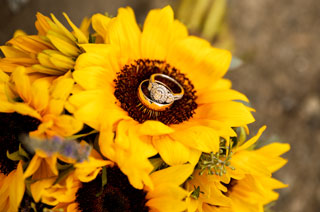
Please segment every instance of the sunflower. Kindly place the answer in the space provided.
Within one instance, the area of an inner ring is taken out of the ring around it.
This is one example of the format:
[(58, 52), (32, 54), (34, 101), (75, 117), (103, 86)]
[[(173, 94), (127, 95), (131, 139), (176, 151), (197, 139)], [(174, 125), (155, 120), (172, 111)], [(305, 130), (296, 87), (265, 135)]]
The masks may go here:
[[(56, 167), (56, 163), (57, 157), (50, 157), (46, 156), (40, 157), (36, 154), (32, 159), (32, 155), (25, 151), (25, 146), (21, 144), (22, 135), (32, 135), (43, 138), (49, 138), (53, 136), (69, 136), (79, 131), (82, 127), (82, 123), (72, 117), (72, 116), (64, 114), (64, 104), (72, 88), (74, 83), (72, 79), (66, 75), (54, 80), (52, 77), (40, 78), (35, 78), (32, 76), (28, 76), (24, 67), (19, 67), (9, 76), (0, 70), (0, 91), (0, 109), (1, 135), (0, 142), (2, 146), (0, 153), (0, 171), (4, 182), (6, 182), (18, 173), (17, 168), (19, 161), (26, 165), (30, 161), (36, 164), (34, 170), (31, 174), (36, 173), (32, 176), (35, 178), (39, 177), (52, 178), (58, 176), (58, 171)], [(24, 180), (29, 171), (27, 168), (27, 172), (23, 174), (21, 189), (25, 187)], [(1, 184), (0, 189), (5, 189), (5, 184)]]
[(32, 135), (36, 135), (40, 137), (46, 136), (44, 137), (60, 136), (64, 137), (72, 135), (77, 132), (82, 128), (82, 123), (71, 116), (64, 114), (64, 104), (72, 89), (74, 82), (67, 74), (55, 80), (51, 77), (36, 79), (27, 75), (25, 67), (20, 66), (12, 74), (10, 78), (4, 73), (2, 71), (3, 79), (2, 88), (0, 107), (0, 112), (12, 115), (9, 113), (16, 113), (33, 118), (38, 119), (40, 123), (36, 130), (31, 133)]
[(101, 186), (101, 176), (90, 182), (84, 183), (77, 193), (75, 202), (67, 204), (59, 204), (53, 209), (63, 209), (66, 211), (137, 211), (156, 211), (160, 212), (173, 211), (181, 211), (185, 210), (187, 206), (185, 200), (188, 193), (180, 187), (190, 175), (193, 170), (193, 165), (188, 164), (171, 167), (156, 171), (151, 174), (150, 177), (155, 187), (152, 189), (146, 186), (141, 190), (136, 189), (129, 183), (128, 179), (120, 170), (117, 166), (109, 167), (106, 169), (107, 183), (103, 186)]
[(0, 60), (0, 68), (7, 72), (11, 72), (19, 66), (25, 66), (28, 73), (36, 72), (51, 75), (62, 75), (74, 67), (75, 60), (82, 51), (79, 47), (78, 44), (88, 43), (89, 39), (89, 34), (88, 29), (91, 21), (86, 18), (83, 21), (80, 29), (76, 27), (65, 13), (63, 14), (71, 27), (74, 30), (71, 32), (64, 27), (52, 13), (50, 18), (39, 13), (38, 12), (35, 24), (38, 31), (38, 35), (27, 35), (21, 31), (17, 31), (12, 39), (8, 41), (6, 45), (0, 47), (5, 57)]
[[(53, 155), (49, 155), (43, 151), (37, 149), (37, 151), (29, 163), (22, 176), (30, 183), (28, 184), (29, 190), (35, 202), (48, 205), (50, 207), (63, 204), (68, 204), (75, 200), (75, 195), (81, 184), (81, 182), (89, 182), (96, 178), (96, 177), (102, 168), (114, 164), (110, 161), (107, 161), (102, 159), (98, 152), (92, 150), (88, 158), (83, 161), (76, 161), (72, 158), (60, 153), (53, 153)], [(76, 151), (77, 145), (68, 145), (66, 152), (71, 150)], [(87, 144), (83, 140), (80, 144)]]
[(272, 190), (282, 188), (288, 186), (273, 178), (272, 174), (288, 162), (279, 156), (290, 149), (289, 144), (273, 143), (253, 151), (252, 147), (257, 141), (266, 127), (262, 127), (256, 135), (246, 142), (240, 145), (236, 145), (231, 151), (232, 157), (230, 160), (230, 166), (226, 168), (227, 172), (222, 176), (203, 173), (201, 176), (198, 169), (193, 174), (193, 178), (186, 183), (186, 189), (191, 192), (188, 198), (188, 211), (234, 211), (245, 212), (249, 211), (255, 212), (262, 211), (265, 205), (278, 198), (278, 194)]
[[(229, 81), (222, 78), (228, 68), (231, 58), (230, 52), (212, 47), (207, 41), (193, 36), (189, 36), (185, 26), (173, 18), (173, 12), (170, 6), (161, 9), (153, 10), (147, 15), (142, 32), (135, 20), (134, 14), (131, 8), (120, 8), (117, 17), (111, 19), (98, 15), (92, 16), (93, 27), (104, 40), (105, 44), (84, 44), (80, 45), (86, 52), (78, 57), (73, 75), (74, 79), (83, 89), (71, 96), (67, 109), (77, 118), (100, 132), (99, 146), (103, 155), (117, 163), (122, 171), (126, 174), (134, 187), (141, 189), (145, 183), (150, 186), (150, 179), (148, 175), (152, 168), (148, 158), (158, 153), (165, 162), (170, 165), (176, 165), (188, 162), (196, 164), (202, 152), (218, 152), (220, 137), (236, 136), (231, 127), (243, 126), (255, 121), (248, 108), (244, 104), (232, 100), (249, 101), (244, 95), (232, 89)], [(163, 111), (154, 110), (142, 104), (138, 97), (137, 91), (140, 83), (156, 73), (164, 74), (177, 82), (183, 87), (184, 93), (183, 98), (174, 102), (170, 107)]]
[(7, 102), (7, 95), (11, 95), (4, 89), (6, 84), (9, 79), (9, 76), (2, 72), (0, 72), (0, 127), (1, 125), (0, 132), (0, 143), (2, 147), (0, 151), (0, 211), (17, 211), (24, 194), (25, 187), (23, 175), (22, 162), (21, 160), (10, 160), (13, 158), (8, 157), (8, 153), (20, 152), (20, 145), (19, 147), (20, 141), (19, 134), (26, 134), (32, 131), (36, 130), (40, 122), (35, 118), (26, 116), (16, 113), (11, 113), (11, 104)]

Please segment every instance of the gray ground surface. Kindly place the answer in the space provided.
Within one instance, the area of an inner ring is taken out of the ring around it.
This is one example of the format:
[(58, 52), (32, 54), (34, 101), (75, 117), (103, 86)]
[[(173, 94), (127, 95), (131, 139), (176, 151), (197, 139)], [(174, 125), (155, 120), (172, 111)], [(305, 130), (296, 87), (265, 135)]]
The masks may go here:
[[(228, 20), (235, 38), (236, 48), (235, 55), (245, 59), (245, 65), (238, 69), (231, 72), (226, 75), (234, 82), (234, 88), (246, 94), (257, 111), (255, 115), (257, 121), (252, 127), (252, 131), (265, 124), (269, 127), (262, 138), (267, 141), (273, 141), (290, 142), (292, 149), (286, 156), (290, 162), (282, 169), (276, 173), (276, 177), (291, 185), (287, 188), (281, 191), (280, 199), (273, 208), (275, 212), (315, 212), (320, 211), (320, 163), (318, 150), (320, 150), (320, 55), (319, 41), (320, 27), (320, 4), (318, 0), (284, 0), (280, 1), (274, 0), (229, 0)], [(15, 14), (9, 12), (8, 6), (5, 0), (0, 0), (0, 43), (2, 44), (9, 39), (15, 29), (21, 28), (29, 33), (34, 33), (35, 12), (39, 11), (47, 15), (52, 12), (60, 19), (62, 19), (61, 12), (66, 12), (78, 25), (83, 16), (88, 16), (94, 13), (106, 11), (110, 14), (116, 14), (117, 7), (129, 5), (133, 7), (137, 13), (137, 18), (142, 21), (149, 8), (160, 7), (172, 1), (158, 0), (154, 1), (142, 0), (138, 1), (120, 0), (115, 1), (97, 0), (90, 1), (80, 0), (30, 0), (20, 11)]]

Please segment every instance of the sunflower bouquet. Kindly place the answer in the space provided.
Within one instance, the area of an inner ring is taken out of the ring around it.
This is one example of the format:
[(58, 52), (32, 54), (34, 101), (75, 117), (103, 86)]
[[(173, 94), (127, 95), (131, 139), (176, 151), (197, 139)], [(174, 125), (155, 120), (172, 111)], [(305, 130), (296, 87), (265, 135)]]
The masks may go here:
[(224, 78), (231, 61), (231, 55), (229, 51), (212, 47), (210, 43), (198, 37), (189, 35), (186, 27), (174, 17), (173, 9), (169, 6), (162, 9), (150, 10), (142, 27), (137, 24), (132, 8), (120, 8), (116, 17), (111, 18), (103, 14), (95, 14), (89, 19), (85, 18), (80, 27), (75, 26), (68, 16), (64, 14), (71, 30), (67, 29), (54, 15), (48, 17), (38, 13), (35, 24), (38, 34), (29, 35), (17, 30), (12, 39), (0, 47), (3, 55), (0, 61), (0, 120), (1, 124), (0, 175), (0, 211), (164, 211), (199, 211), (222, 212), (263, 211), (264, 206), (278, 198), (278, 194), (273, 190), (288, 186), (272, 177), (272, 173), (281, 168), (287, 161), (279, 156), (289, 150), (289, 144), (273, 143), (257, 149), (256, 144), (265, 127), (261, 128), (257, 134), (248, 139), (249, 131), (248, 124), (255, 121), (246, 96), (231, 88), (231, 82)]

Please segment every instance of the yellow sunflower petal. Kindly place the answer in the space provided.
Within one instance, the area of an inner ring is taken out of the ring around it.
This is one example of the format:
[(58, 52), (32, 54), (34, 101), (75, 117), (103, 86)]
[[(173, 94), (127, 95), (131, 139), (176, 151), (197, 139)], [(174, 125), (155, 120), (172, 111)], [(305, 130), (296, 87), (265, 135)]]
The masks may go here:
[(77, 42), (80, 43), (88, 43), (88, 39), (87, 38), (80, 29), (73, 24), (73, 23), (67, 15), (66, 13), (63, 13), (64, 17), (65, 17), (69, 24), (72, 28), (74, 32), (75, 37), (77, 38)]
[(18, 209), (19, 206), (24, 194), (25, 189), (25, 185), (23, 175), (22, 162), (19, 162), (17, 169), (14, 172), (14, 176), (10, 185), (10, 207), (13, 209)]
[(187, 207), (187, 211), (190, 212), (195, 212), (197, 209), (202, 203), (199, 201), (191, 197), (187, 197), (186, 201)]
[[(135, 188), (142, 189), (144, 184), (153, 187), (149, 174), (152, 171), (153, 167), (148, 158), (158, 153), (152, 145), (150, 141), (142, 139), (136, 132), (136, 126), (138, 123), (132, 120), (123, 120), (119, 123), (117, 128), (121, 128), (121, 134), (116, 133), (116, 138), (114, 144), (111, 143), (110, 140), (105, 143), (100, 142), (99, 144), (105, 146), (109, 145), (109, 148), (114, 148), (113, 159), (117, 163), (122, 172), (127, 175), (130, 182)], [(134, 165), (134, 169), (132, 168)]]
[(30, 116), (38, 119), (41, 120), (41, 115), (35, 110), (24, 103), (16, 103), (14, 104), (10, 107), (16, 111), (16, 112), (21, 114)]
[(108, 17), (104, 15), (100, 14), (96, 14), (92, 16), (92, 26), (95, 31), (102, 37), (105, 42), (105, 43), (109, 43), (109, 40), (107, 38), (108, 30), (109, 26), (108, 26), (111, 19), (111, 18)]
[(52, 89), (51, 93), (51, 97), (57, 99), (66, 100), (69, 96), (73, 87), (74, 83), (73, 79), (69, 78), (59, 78), (54, 82), (54, 86)]
[(196, 37), (190, 36), (174, 43), (169, 50), (167, 58), (167, 62), (184, 73), (191, 79), (196, 89), (202, 89), (206, 88), (211, 85), (222, 77), (228, 69), (231, 61), (231, 53), (228, 51), (211, 47), (207, 41)]
[(17, 91), (18, 92), (20, 97), (26, 102), (30, 102), (32, 97), (30, 80), (29, 79), (25, 72), (25, 68), (23, 67), (18, 67), (12, 74), (12, 78), (15, 83)]
[(48, 22), (50, 19), (46, 16), (45, 16), (39, 12), (38, 11), (36, 15), (37, 19), (37, 22), (36, 20), (35, 25), (38, 31), (39, 35), (46, 35), (47, 31), (50, 30), (50, 26)]
[(177, 131), (169, 135), (172, 137), (176, 140), (189, 147), (192, 148), (196, 149), (200, 151), (209, 153), (210, 152), (217, 152), (219, 149), (219, 142), (220, 144), (219, 136), (216, 131), (211, 128), (204, 126), (192, 126), (192, 127), (182, 130), (178, 130)]
[[(145, 155), (143, 146), (139, 145), (140, 143), (138, 139), (134, 140), (133, 139), (131, 143), (132, 145), (130, 151), (126, 151), (117, 147), (115, 148), (116, 156), (117, 157), (115, 161), (118, 165), (122, 172), (127, 175), (129, 181), (132, 186), (138, 189), (142, 189), (144, 185), (153, 188), (153, 184), (150, 178), (149, 173), (152, 171), (153, 167), (149, 160), (147, 156)], [(135, 167), (134, 169), (131, 167)]]
[(46, 161), (46, 165), (49, 169), (50, 167), (51, 172), (55, 175), (58, 175), (58, 170), (56, 164), (57, 166), (57, 157), (53, 156), (49, 157), (46, 157), (44, 160)]
[(129, 149), (130, 147), (130, 139), (128, 133), (130, 127), (134, 127), (131, 123), (130, 125), (130, 121), (124, 120), (123, 120), (118, 123), (116, 131), (116, 136), (114, 142), (117, 145), (124, 149)]
[(99, 118), (104, 108), (100, 101), (98, 101), (102, 96), (101, 92), (95, 90), (93, 91), (88, 91), (82, 92), (78, 94), (72, 95), (69, 99), (69, 103), (70, 101), (71, 105), (75, 105), (77, 109), (74, 113), (75, 117), (92, 127), (98, 130), (100, 125)]
[(102, 125), (100, 134), (99, 139), (99, 148), (103, 156), (104, 156), (113, 161), (117, 160), (116, 159), (116, 153), (114, 147), (114, 137), (115, 135), (113, 131), (112, 130), (113, 127), (109, 125), (105, 124), (103, 125)]
[[(108, 56), (108, 54), (113, 53), (111, 52), (115, 50), (114, 49), (111, 45), (99, 44), (95, 44), (92, 43), (88, 44), (79, 44), (79, 45), (85, 52), (90, 53), (94, 53), (99, 55)], [(100, 61), (98, 62), (102, 62), (104, 61)], [(86, 61), (89, 62), (90, 64), (90, 61)], [(77, 63), (78, 65), (78, 60)]]
[(176, 165), (183, 164), (189, 161), (190, 163), (195, 164), (197, 163), (201, 154), (201, 151), (194, 149), (184, 145), (180, 142), (174, 140), (168, 136), (156, 136), (158, 137), (153, 137), (153, 144), (154, 146), (158, 151), (162, 159), (168, 164), (173, 166)]
[(162, 123), (162, 122), (150, 120), (147, 120), (139, 126), (139, 133), (143, 135), (152, 135), (150, 136), (160, 135), (169, 134), (174, 132), (174, 129)]
[(16, 47), (22, 51), (28, 54), (33, 53), (31, 54), (36, 54), (46, 49), (51, 48), (52, 48), (52, 45), (49, 43), (45, 41), (41, 40), (42, 39), (38, 36), (34, 35), (27, 35), (25, 36), (19, 36), (8, 41), (8, 44), (10, 44)]
[(83, 122), (98, 130), (100, 129), (102, 120), (108, 123), (112, 123), (111, 125), (121, 119), (127, 118), (128, 114), (118, 106), (114, 104), (114, 98), (113, 94), (102, 92), (98, 90), (92, 90), (88, 91), (85, 91), (75, 95), (71, 96), (69, 100), (71, 104), (76, 106), (77, 108), (74, 114), (75, 117)]
[(267, 145), (260, 148), (255, 151), (258, 152), (260, 155), (260, 153), (269, 157), (272, 157), (279, 156), (290, 150), (290, 145), (286, 143), (273, 143), (268, 145)]
[(29, 57), (28, 54), (25, 53), (11, 46), (0, 46), (1, 51), (2, 51), (6, 58), (26, 58), (24, 57), (28, 58)]
[(6, 82), (5, 83), (9, 81), (9, 75), (5, 73), (5, 72), (0, 69), (0, 83)]
[(248, 98), (243, 94), (235, 90), (229, 89), (227, 90), (216, 90), (218, 91), (212, 90), (204, 92), (203, 93), (199, 92), (197, 100), (197, 104), (202, 105), (200, 104), (205, 104), (223, 101), (240, 100), (247, 102), (249, 102)]
[(60, 116), (56, 118), (54, 125), (52, 128), (54, 131), (58, 133), (62, 136), (67, 137), (65, 136), (70, 136), (76, 133), (81, 130), (83, 126), (82, 122), (81, 122), (73, 117), (74, 116), (64, 115), (60, 115)]
[(64, 71), (59, 70), (55, 69), (42, 66), (43, 65), (35, 64), (37, 65), (33, 65), (32, 68), (36, 71), (40, 73), (54, 75), (60, 75), (64, 74)]
[(146, 205), (149, 206), (151, 211), (178, 211), (185, 210), (187, 206), (184, 200), (187, 196), (188, 192), (182, 189), (180, 186), (191, 174), (193, 170), (193, 165), (189, 164), (185, 164), (183, 165), (179, 165), (171, 167), (158, 171), (152, 173), (151, 178), (155, 186), (153, 189), (146, 187), (147, 193), (146, 199), (148, 199)]
[(106, 89), (110, 90), (111, 93), (114, 88), (114, 83), (113, 81), (114, 77), (113, 77), (115, 72), (110, 71), (110, 69), (106, 69), (100, 66), (89, 66), (89, 67), (78, 69), (73, 73), (73, 76), (76, 82), (81, 85), (84, 89), (88, 90), (99, 89)]
[(149, 12), (144, 24), (141, 44), (142, 58), (155, 59), (159, 60), (163, 60), (167, 57), (167, 53), (171, 43), (175, 42), (176, 39), (182, 38), (187, 36), (187, 31), (184, 25), (177, 21), (174, 21), (174, 17), (172, 7), (168, 6), (162, 9), (156, 9)]
[(85, 182), (89, 182), (95, 179), (99, 172), (100, 172), (102, 166), (103, 167), (112, 164), (112, 162), (110, 161), (103, 160), (97, 159), (93, 157), (89, 157), (88, 161), (84, 161), (80, 163), (75, 164), (76, 171), (75, 169), (75, 174), (80, 181)]
[(252, 151), (247, 151), (243, 150), (245, 151), (240, 151), (235, 153), (232, 157), (231, 165), (237, 169), (238, 169), (244, 172), (252, 175), (263, 176), (271, 176), (271, 172), (266, 168), (262, 166), (262, 164), (258, 161), (257, 161), (255, 157), (255, 153)]
[(56, 48), (64, 54), (68, 56), (75, 57), (79, 55), (80, 53), (80, 51), (72, 42), (65, 39), (60, 35), (52, 31), (48, 31), (47, 38), (48, 36), (48, 38)]
[(49, 59), (49, 56), (48, 55), (41, 52), (41, 54), (40, 52), (37, 56), (37, 58), (40, 64), (46, 67), (53, 68), (55, 68), (55, 65), (53, 64), (52, 63)]
[(23, 177), (26, 178), (27, 178), (35, 173), (38, 169), (41, 163), (41, 159), (36, 153), (30, 162), (25, 172), (24, 173)]
[(174, 197), (179, 201), (180, 201), (187, 196), (188, 192), (183, 189), (177, 185), (171, 184), (167, 182), (166, 185), (162, 185), (156, 186), (157, 187), (153, 190), (148, 192), (147, 196), (145, 197), (148, 199), (155, 199), (161, 197)]
[[(71, 41), (75, 41), (76, 40), (75, 38), (69, 30), (62, 24), (61, 23), (53, 14), (50, 14), (52, 19), (56, 25), (59, 32), (63, 35), (70, 39)], [(65, 17), (67, 17), (66, 15)]]
[(179, 129), (183, 130), (187, 130), (189, 127), (194, 126), (204, 126), (209, 127), (215, 130), (220, 136), (225, 137), (232, 137), (237, 136), (237, 135), (233, 129), (228, 125), (220, 121), (215, 120), (201, 119), (197, 119), (195, 120), (190, 121), (187, 123), (182, 123), (180, 128), (179, 126)]
[(33, 83), (31, 88), (32, 96), (32, 103), (33, 107), (37, 109), (39, 112), (44, 110), (47, 106), (49, 101), (49, 89), (48, 91), (49, 85), (50, 85), (48, 81), (44, 79), (38, 79)]
[(91, 24), (92, 19), (90, 18), (84, 17), (81, 23), (79, 28), (86, 37), (89, 38), (89, 33), (90, 33), (89, 29)]
[(287, 160), (280, 157), (279, 156), (284, 153), (290, 150), (290, 146), (289, 144), (277, 143), (273, 143), (268, 145), (267, 145), (256, 150), (254, 151), (258, 154), (257, 155), (265, 157), (265, 158), (263, 161), (264, 167), (265, 167), (272, 172), (274, 172), (278, 170), (287, 163)]
[(134, 13), (131, 8), (120, 8), (116, 19), (112, 19), (109, 25), (109, 42), (114, 45), (118, 46), (120, 50), (122, 58), (121, 59), (121, 64), (124, 65), (128, 62), (128, 59), (139, 59), (140, 55), (141, 55), (139, 45), (140, 47), (140, 36), (141, 32), (136, 22)]
[(50, 62), (56, 67), (54, 68), (61, 69), (73, 69), (75, 64), (75, 62), (69, 57), (65, 56), (61, 54), (55, 53), (57, 54), (51, 54), (49, 58)]
[(180, 165), (174, 166), (154, 172), (151, 174), (151, 178), (155, 185), (158, 185), (164, 183), (164, 184), (169, 182), (176, 185), (180, 185), (185, 182), (188, 177), (192, 174), (194, 167), (193, 165), (189, 164), (182, 164), (184, 165)]
[(226, 102), (220, 102), (209, 104), (202, 105), (198, 107), (196, 111), (195, 118), (203, 119), (201, 118), (216, 120), (227, 123), (230, 126), (234, 127), (243, 126), (250, 123), (254, 122), (255, 120), (254, 118), (247, 108), (242, 103), (238, 102), (228, 101), (224, 101)]
[(53, 184), (55, 179), (45, 179), (43, 180), (37, 181), (30, 186), (32, 195), (35, 201), (38, 202), (40, 201), (41, 197), (45, 191), (45, 189), (49, 187)]
[(11, 113), (15, 111), (13, 107), (12, 103), (6, 102), (1, 100), (0, 105), (0, 112), (5, 113)]
[(253, 145), (253, 144), (257, 142), (257, 141), (265, 130), (266, 128), (266, 126), (264, 126), (260, 128), (257, 134), (250, 139), (245, 143), (239, 147), (235, 148), (234, 150), (235, 152), (238, 151), (244, 150), (248, 148)]
[(231, 81), (227, 79), (221, 78), (223, 79), (219, 79), (218, 81), (215, 82), (217, 83), (211, 84), (213, 85), (209, 87), (213, 90), (219, 90), (230, 89), (232, 85)]
[(13, 35), (14, 38), (22, 35), (26, 35), (28, 34), (24, 31), (20, 29), (17, 30), (16, 29)]

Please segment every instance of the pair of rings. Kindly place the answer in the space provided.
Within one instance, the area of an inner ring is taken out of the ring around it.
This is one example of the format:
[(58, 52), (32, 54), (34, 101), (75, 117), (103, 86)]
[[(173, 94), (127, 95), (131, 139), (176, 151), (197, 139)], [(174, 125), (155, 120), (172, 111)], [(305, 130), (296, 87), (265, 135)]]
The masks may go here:
[[(144, 105), (153, 110), (162, 111), (171, 106), (174, 102), (174, 101), (178, 100), (182, 98), (184, 94), (184, 90), (182, 86), (174, 79), (169, 76), (164, 74), (156, 73), (157, 74), (152, 74), (149, 79), (143, 80), (140, 84), (138, 88), (138, 96), (140, 100)], [(166, 81), (175, 86), (179, 89), (178, 93), (174, 93), (172, 88), (171, 88), (162, 81)], [(143, 87), (144, 87), (146, 83), (148, 83), (147, 88), (149, 92), (149, 96), (145, 94)]]

